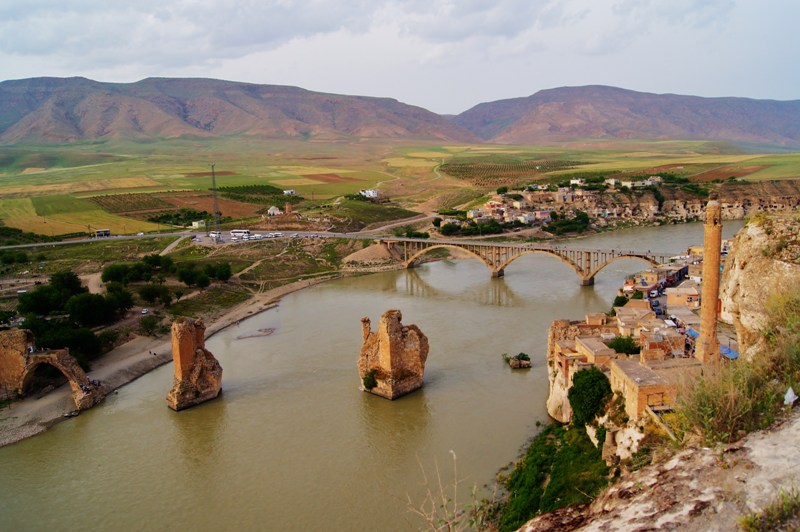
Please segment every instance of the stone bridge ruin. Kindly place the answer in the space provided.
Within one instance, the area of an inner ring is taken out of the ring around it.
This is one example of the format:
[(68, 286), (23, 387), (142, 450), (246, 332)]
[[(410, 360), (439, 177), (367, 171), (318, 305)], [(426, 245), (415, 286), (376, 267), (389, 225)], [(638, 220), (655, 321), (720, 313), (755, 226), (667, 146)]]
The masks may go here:
[(96, 404), (105, 397), (106, 392), (105, 387), (95, 381), (91, 381), (67, 349), (47, 350), (36, 349), (34, 335), (29, 330), (16, 329), (0, 332), (0, 397), (9, 398), (23, 397), (27, 393), (36, 371), (43, 364), (53, 366), (63, 374), (69, 384), (74, 402), (77, 410), (85, 410)]

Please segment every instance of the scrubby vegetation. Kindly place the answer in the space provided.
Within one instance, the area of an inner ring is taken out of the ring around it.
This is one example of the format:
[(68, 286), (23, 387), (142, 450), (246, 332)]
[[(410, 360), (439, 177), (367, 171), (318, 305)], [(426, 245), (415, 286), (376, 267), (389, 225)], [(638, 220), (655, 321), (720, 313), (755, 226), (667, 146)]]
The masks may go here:
[(507, 479), (505, 486), (509, 493), (507, 501), (500, 507), (496, 524), (500, 531), (515, 530), (535, 515), (573, 504), (587, 503), (607, 484), (608, 469), (601, 457), (601, 451), (593, 445), (585, 430), (576, 428), (569, 429), (554, 423), (545, 428), (533, 441), (524, 456)]
[(784, 395), (789, 387), (800, 383), (800, 286), (790, 290), (784, 290), (772, 296), (766, 304), (771, 320), (764, 332), (770, 347), (752, 360), (740, 360), (734, 363), (722, 365), (717, 372), (705, 374), (680, 392), (674, 424), (677, 430), (697, 432), (708, 443), (728, 443), (739, 439), (749, 432), (767, 427), (780, 415)]
[(573, 386), (569, 389), (568, 397), (573, 413), (572, 423), (577, 427), (582, 427), (593, 421), (595, 417), (603, 411), (607, 400), (612, 396), (611, 387), (608, 379), (602, 371), (593, 366), (589, 369), (578, 371), (573, 378)]

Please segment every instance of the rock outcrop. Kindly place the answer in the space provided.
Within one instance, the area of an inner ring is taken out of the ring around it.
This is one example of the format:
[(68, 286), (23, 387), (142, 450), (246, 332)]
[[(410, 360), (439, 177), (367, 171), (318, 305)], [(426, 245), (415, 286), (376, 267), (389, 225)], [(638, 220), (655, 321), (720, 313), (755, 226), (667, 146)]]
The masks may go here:
[(204, 342), (205, 325), (199, 320), (177, 319), (172, 325), (172, 347), (174, 366), (174, 380), (172, 388), (167, 396), (167, 403), (169, 407), (177, 411), (199, 404), (217, 397), (221, 391), (222, 375), (222, 368), (211, 352), (205, 349)]
[(371, 330), (370, 318), (362, 318), (362, 331), (363, 343), (358, 363), (359, 376), (364, 390), (389, 399), (395, 399), (422, 387), (424, 370), (429, 350), (428, 339), (416, 325), (401, 325), (402, 316), (400, 310), (389, 310), (382, 315), (379, 322), (377, 332)]
[(736, 236), (732, 245), (732, 250), (727, 259), (720, 289), (721, 309), (720, 317), (722, 321), (733, 324), (736, 329), (740, 351), (744, 357), (749, 357), (766, 347), (763, 331), (768, 324), (766, 307), (770, 296), (792, 288), (800, 287), (800, 219), (797, 215), (789, 216), (762, 216), (753, 217)]
[(74, 357), (70, 355), (68, 349), (36, 349), (34, 336), (29, 330), (15, 329), (0, 332), (0, 398), (12, 398), (25, 395), (35, 374), (35, 370), (43, 363), (57, 368), (66, 378), (70, 386), (75, 405), (78, 410), (85, 410), (100, 402), (106, 395), (106, 388), (97, 381), (89, 379)]

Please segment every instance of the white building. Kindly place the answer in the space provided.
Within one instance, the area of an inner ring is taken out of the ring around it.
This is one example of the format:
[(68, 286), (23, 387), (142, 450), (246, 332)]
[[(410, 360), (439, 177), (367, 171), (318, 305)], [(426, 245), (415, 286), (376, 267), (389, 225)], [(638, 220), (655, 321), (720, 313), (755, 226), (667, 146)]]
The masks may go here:
[(358, 191), (360, 195), (369, 199), (377, 199), (379, 196), (379, 191), (376, 189), (363, 189)]
[(287, 190), (283, 190), (283, 195), (290, 196), (295, 196), (296, 194), (296, 190), (292, 189), (285, 189)]

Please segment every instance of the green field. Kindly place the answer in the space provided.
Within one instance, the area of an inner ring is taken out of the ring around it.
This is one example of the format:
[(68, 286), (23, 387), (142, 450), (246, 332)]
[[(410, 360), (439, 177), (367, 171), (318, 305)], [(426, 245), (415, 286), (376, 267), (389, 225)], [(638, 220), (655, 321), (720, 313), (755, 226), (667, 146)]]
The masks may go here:
[[(116, 233), (132, 233), (159, 229), (153, 224), (116, 214), (136, 210), (134, 204), (125, 210), (125, 200), (92, 201), (88, 198), (130, 193), (131, 202), (148, 209), (142, 195), (197, 191), (208, 193), (211, 187), (210, 163), (214, 161), (218, 187), (268, 184), (283, 189), (291, 188), (311, 202), (298, 208), (301, 212), (327, 200), (376, 186), (396, 204), (411, 210), (429, 212), (443, 206), (454, 207), (476, 199), (499, 186), (539, 180), (557, 180), (576, 173), (633, 175), (663, 170), (689, 177), (716, 171), (723, 175), (730, 169), (746, 174), (739, 179), (756, 180), (800, 178), (800, 153), (765, 154), (751, 153), (723, 143), (683, 141), (587, 141), (563, 147), (545, 146), (453, 145), (373, 141), (346, 144), (306, 141), (229, 138), (212, 140), (188, 139), (142, 142), (96, 142), (71, 145), (0, 147), (0, 220), (5, 225), (48, 235), (72, 233), (94, 228), (109, 228)], [(453, 176), (442, 170), (457, 168)]]

